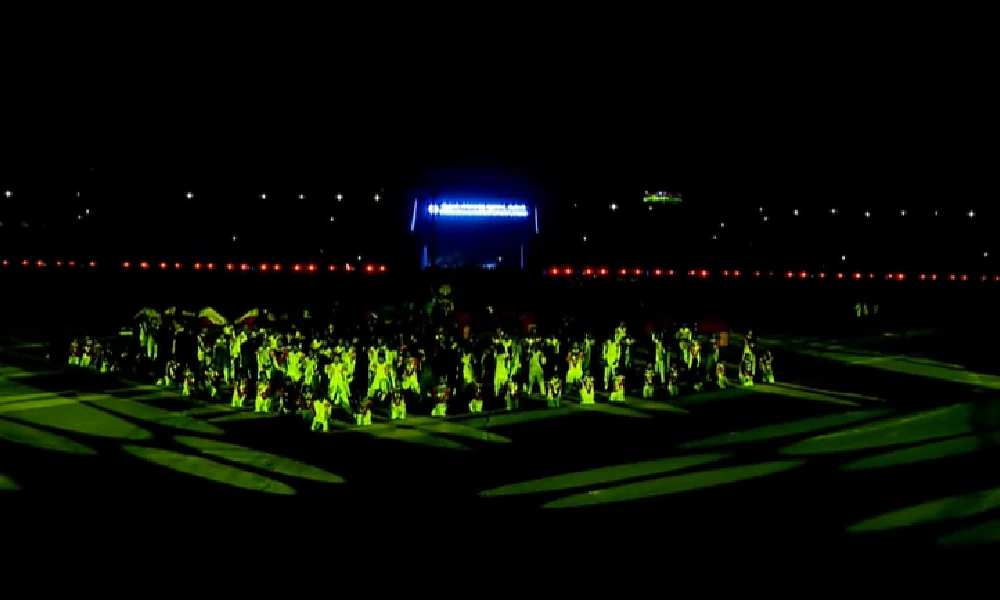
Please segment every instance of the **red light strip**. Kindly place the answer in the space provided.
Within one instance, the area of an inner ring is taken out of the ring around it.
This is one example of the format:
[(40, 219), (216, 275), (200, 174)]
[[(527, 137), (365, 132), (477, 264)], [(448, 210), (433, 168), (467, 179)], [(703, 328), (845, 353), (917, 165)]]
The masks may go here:
[[(221, 270), (246, 272), (259, 271), (263, 272), (284, 270), (283, 264), (274, 263), (264, 263), (257, 265), (252, 265), (248, 263), (225, 263), (221, 264), (196, 262), (188, 264), (177, 262), (152, 262), (143, 260), (138, 262), (126, 261), (118, 263), (119, 268), (126, 270), (158, 270), (162, 271), (191, 269), (197, 271), (205, 270), (214, 271), (217, 267)], [(310, 263), (289, 265), (289, 271), (312, 273), (321, 271), (334, 272), (342, 271), (347, 272), (353, 272), (360, 269), (366, 273), (376, 274), (385, 274), (389, 268), (383, 264), (367, 264), (360, 266), (350, 264), (328, 265), (318, 265)], [(19, 262), (21, 267), (35, 268), (58, 267), (74, 267), (78, 266), (76, 261), (67, 261), (57, 260), (51, 263), (43, 260), (33, 260), (12, 261), (4, 258), (0, 266), (5, 267), (17, 267)], [(79, 267), (94, 268), (98, 266), (97, 261), (84, 261), (79, 263)]]
[[(562, 266), (545, 269), (542, 274), (552, 277), (578, 276), (597, 277), (615, 276), (622, 277), (673, 277), (678, 274), (697, 279), (706, 279), (717, 275), (726, 278), (738, 278), (752, 275), (738, 270), (725, 270), (714, 272), (698, 269), (692, 269), (685, 272), (658, 268), (653, 269), (593, 267), (575, 268)], [(773, 271), (764, 272), (758, 270), (751, 272), (754, 278), (774, 278), (779, 277), (790, 280), (827, 279), (865, 281), (879, 278), (876, 273), (850, 272), (825, 273), (827, 272), (786, 271), (777, 274)], [(881, 274), (884, 281), (905, 282), (913, 280), (926, 281), (936, 281), (940, 278), (950, 281), (965, 281), (976, 280), (976, 276), (965, 274), (953, 274), (943, 275), (922, 273), (916, 274), (894, 272)], [(1000, 282), (1000, 274), (991, 275), (979, 275), (978, 280), (982, 282)]]

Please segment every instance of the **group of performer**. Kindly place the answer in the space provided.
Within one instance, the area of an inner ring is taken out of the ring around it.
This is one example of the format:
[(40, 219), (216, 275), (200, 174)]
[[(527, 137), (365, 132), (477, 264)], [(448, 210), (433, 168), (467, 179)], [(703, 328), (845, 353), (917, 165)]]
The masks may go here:
[[(611, 403), (623, 403), (631, 393), (647, 399), (670, 398), (688, 390), (696, 392), (730, 387), (725, 363), (719, 358), (728, 336), (698, 335), (684, 324), (671, 334), (655, 333), (635, 339), (622, 321), (602, 342), (588, 332), (579, 337), (556, 333), (544, 336), (534, 327), (517, 337), (499, 328), (490, 335), (478, 336), (467, 330), (460, 334), (444, 326), (379, 335), (360, 324), (316, 327), (308, 320), (301, 326), (268, 319), (243, 319), (233, 324), (202, 324), (146, 313), (126, 333), (132, 344), (125, 352), (108, 353), (90, 338), (70, 342), (68, 363), (109, 372), (128, 370), (139, 375), (151, 375), (159, 386), (178, 389), (182, 395), (218, 400), (225, 394), (233, 407), (265, 413), (304, 414), (315, 430), (327, 431), (336, 418), (362, 426), (371, 425), (377, 413), (391, 420), (406, 419), (410, 411), (442, 418), (457, 412), (479, 413), (490, 410), (519, 410), (523, 398), (543, 399), (549, 408), (560, 408), (565, 400), (588, 406), (605, 397)], [(753, 331), (744, 335), (737, 382), (742, 386), (774, 382), (772, 354), (758, 351)]]

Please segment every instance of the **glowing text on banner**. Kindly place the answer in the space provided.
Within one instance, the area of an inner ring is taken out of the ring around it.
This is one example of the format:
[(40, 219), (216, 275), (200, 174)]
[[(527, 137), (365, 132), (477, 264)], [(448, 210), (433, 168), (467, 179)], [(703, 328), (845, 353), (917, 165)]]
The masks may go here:
[(426, 212), (431, 215), (448, 217), (491, 218), (527, 218), (530, 214), (528, 207), (523, 204), (497, 204), (475, 203), (442, 203), (429, 205)]

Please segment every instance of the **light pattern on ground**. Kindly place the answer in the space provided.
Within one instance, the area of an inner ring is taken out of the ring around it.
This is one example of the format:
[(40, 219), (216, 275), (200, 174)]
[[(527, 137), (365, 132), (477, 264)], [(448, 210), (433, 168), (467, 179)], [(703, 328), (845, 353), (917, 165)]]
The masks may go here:
[(805, 461), (776, 461), (750, 465), (732, 467), (673, 476), (627, 484), (570, 496), (547, 503), (542, 508), (573, 508), (646, 499), (733, 483), (774, 474), (790, 470), (802, 465)]
[(23, 445), (45, 450), (70, 454), (87, 455), (97, 455), (96, 451), (84, 445), (57, 434), (35, 428), (28, 425), (0, 419), (0, 439)]
[(150, 422), (180, 430), (206, 434), (223, 434), (222, 430), (211, 424), (157, 407), (135, 401), (116, 398), (108, 398), (97, 400), (89, 400), (87, 403), (106, 411), (110, 411), (123, 416), (143, 421)]
[(468, 450), (468, 447), (458, 442), (445, 438), (433, 435), (415, 428), (398, 427), (394, 424), (378, 423), (373, 425), (359, 428), (344, 430), (343, 433), (351, 435), (367, 435), (376, 438), (416, 444), (453, 450)]
[(434, 419), (430, 417), (417, 417), (408, 419), (400, 425), (417, 428), (421, 431), (433, 434), (443, 434), (473, 440), (495, 443), (511, 443), (510, 439), (498, 434), (480, 429), (458, 422), (451, 422)]
[(268, 453), (212, 439), (208, 439), (186, 436), (176, 436), (174, 441), (205, 454), (231, 462), (240, 464), (283, 475), (325, 483), (343, 483), (344, 479), (339, 476), (310, 465)]
[(296, 493), (292, 487), (264, 476), (246, 471), (199, 456), (189, 455), (158, 448), (130, 445), (125, 445), (122, 450), (147, 462), (182, 473), (229, 486), (270, 494), (285, 495), (292, 495)]
[(679, 470), (718, 461), (728, 457), (728, 454), (704, 454), (669, 458), (614, 466), (558, 475), (504, 486), (481, 492), (480, 496), (491, 497), (532, 494), (597, 486)]
[(803, 386), (792, 386), (786, 383), (779, 383), (763, 386), (755, 386), (748, 388), (755, 392), (773, 394), (797, 399), (822, 402), (850, 407), (856, 407), (861, 406), (860, 402), (850, 399), (843, 398), (834, 393), (824, 393), (825, 391), (807, 388)]
[(939, 539), (938, 544), (942, 546), (960, 546), (976, 544), (988, 544), (1000, 542), (1000, 519), (996, 519), (981, 524), (963, 529)]
[(883, 410), (858, 411), (841, 413), (797, 421), (767, 425), (753, 429), (725, 434), (683, 444), (679, 447), (686, 449), (701, 448), (732, 444), (752, 443), (804, 434), (842, 426), (887, 415), (892, 411), (883, 409)]
[(1000, 376), (969, 371), (957, 366), (932, 360), (896, 355), (887, 355), (854, 350), (841, 352), (808, 348), (792, 349), (801, 354), (850, 365), (863, 366), (897, 373), (917, 376), (955, 383), (1000, 390)]
[(104, 438), (127, 440), (147, 440), (153, 438), (151, 433), (125, 420), (93, 407), (75, 401), (64, 406), (8, 414), (7, 417), (25, 423), (58, 429), (63, 431)]
[(919, 445), (853, 461), (840, 468), (846, 471), (851, 471), (899, 466), (933, 460), (939, 460), (956, 456), (971, 454), (980, 450), (984, 441), (1000, 446), (1000, 434), (992, 434), (985, 439), (980, 436), (971, 435)]
[(978, 515), (1000, 507), (1000, 487), (967, 495), (955, 496), (936, 500), (894, 511), (858, 523), (848, 528), (851, 533), (873, 532), (920, 525), (939, 521), (963, 519)]
[(11, 478), (0, 473), (0, 491), (16, 491), (20, 490), (20, 486)]
[(855, 428), (807, 439), (782, 449), (780, 453), (794, 455), (803, 455), (833, 453), (909, 444), (970, 433), (969, 419), (972, 413), (972, 405), (966, 403), (881, 421)]

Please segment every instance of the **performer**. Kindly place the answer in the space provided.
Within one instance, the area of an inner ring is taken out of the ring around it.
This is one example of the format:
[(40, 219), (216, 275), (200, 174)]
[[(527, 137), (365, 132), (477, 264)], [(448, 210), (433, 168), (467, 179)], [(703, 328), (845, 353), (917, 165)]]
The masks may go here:
[(68, 363), (68, 365), (79, 366), (81, 362), (82, 350), (80, 342), (74, 338), (70, 345)]
[(368, 426), (372, 425), (372, 414), (373, 402), (371, 398), (365, 398), (360, 401), (361, 402), (355, 415), (355, 421), (357, 426)]
[(483, 393), (482, 384), (476, 383), (473, 392), (473, 396), (469, 403), (469, 413), (478, 413), (482, 412), (483, 406), (483, 398), (482, 400)]
[(568, 387), (579, 381), (583, 376), (583, 354), (580, 350), (578, 344), (574, 343), (566, 358), (567, 364), (566, 386)]
[(435, 401), (435, 405), (432, 410), (431, 416), (440, 417), (445, 417), (447, 412), (448, 404), (452, 391), (446, 382), (446, 377), (441, 376), (438, 385), (433, 388), (432, 395)]
[(548, 381), (546, 397), (548, 406), (550, 408), (559, 408), (561, 405), (562, 391), (563, 385), (561, 380), (554, 374)]
[(510, 379), (511, 363), (511, 357), (509, 353), (504, 352), (496, 355), (494, 378), (494, 397), (500, 397), (507, 384)]
[(715, 373), (717, 386), (721, 389), (725, 389), (728, 385), (728, 379), (726, 375), (725, 364), (722, 362), (717, 362), (715, 366)]
[[(687, 364), (688, 370), (693, 368), (696, 370), (700, 369), (701, 363), (701, 343), (697, 340), (691, 340), (689, 343), (689, 347)], [(704, 374), (700, 374), (700, 378), (704, 378)]]
[(231, 406), (235, 408), (243, 408), (246, 397), (246, 380), (242, 378), (235, 383)]
[(406, 405), (406, 390), (402, 387), (398, 387), (393, 390), (390, 399), (390, 416), (392, 420), (405, 420), (407, 412)]
[(675, 366), (671, 366), (668, 372), (667, 381), (667, 387), (669, 395), (673, 397), (679, 395), (679, 375), (678, 370)]
[(412, 392), (419, 395), (420, 389), (418, 377), (417, 359), (407, 355), (401, 379), (401, 384), (402, 390)]
[(255, 402), (255, 412), (270, 412), (270, 406), (271, 402), (269, 396), (270, 392), (269, 388), (270, 384), (266, 383), (262, 380), (258, 380), (257, 385), (257, 392)]
[(463, 386), (466, 387), (477, 385), (475, 374), (475, 360), (473, 352), (468, 348), (463, 354), (461, 359), (462, 361)]
[(583, 345), (583, 354), (584, 358), (583, 363), (583, 369), (585, 372), (589, 372), (591, 363), (592, 353), (592, 349), (596, 341), (591, 333), (589, 332), (585, 334)]
[(621, 321), (615, 330), (613, 338), (615, 343), (621, 344), (628, 336), (625, 322)]
[(186, 368), (183, 375), (181, 394), (183, 396), (191, 396), (196, 386), (196, 380), (193, 372), (190, 368)]
[(654, 369), (661, 383), (666, 383), (667, 379), (667, 370), (666, 359), (667, 355), (664, 348), (662, 336), (653, 333), (652, 338), (655, 347), (653, 351), (654, 357)]
[(757, 342), (756, 338), (752, 329), (747, 332), (747, 333), (744, 337), (743, 355), (749, 354), (753, 356), (756, 354), (756, 348)]
[(379, 352), (377, 362), (373, 365), (372, 372), (372, 379), (367, 395), (370, 397), (378, 396), (384, 398), (384, 394), (390, 389), (390, 384), (391, 380), (390, 376), (391, 366), (387, 361), (384, 353)]
[(754, 383), (754, 359), (753, 355), (749, 353), (745, 353), (742, 358), (740, 365), (739, 379), (742, 386), (752, 386)]
[(83, 347), (82, 354), (80, 361), (80, 366), (86, 368), (90, 366), (93, 356), (94, 348), (94, 344), (90, 337), (86, 337)]
[(769, 350), (765, 350), (760, 357), (760, 365), (763, 383), (774, 383), (775, 381), (773, 373), (773, 356)]
[(652, 398), (655, 394), (655, 386), (656, 372), (652, 364), (648, 364), (645, 371), (644, 377), (643, 398)]
[(608, 390), (610, 385), (617, 374), (620, 357), (620, 345), (612, 339), (605, 340), (602, 352), (602, 357), (604, 364), (604, 384), (605, 390)]
[(329, 380), (328, 389), (328, 394), (334, 405), (341, 405), (349, 410), (350, 406), (350, 394), (348, 382), (347, 368), (341, 355), (335, 353), (333, 361), (326, 367)]
[(613, 402), (625, 402), (625, 375), (616, 375), (609, 396), (609, 400)]
[(595, 389), (593, 377), (588, 374), (583, 379), (582, 385), (580, 391), (580, 404), (595, 404)]
[(538, 345), (530, 349), (528, 381), (526, 391), (527, 394), (531, 394), (537, 382), (539, 393), (543, 393), (545, 390), (544, 367), (547, 361), (543, 351)]
[(505, 406), (508, 411), (517, 410), (519, 407), (519, 392), (517, 383), (512, 381), (508, 382), (504, 397), (505, 401)]
[(320, 430), (324, 432), (328, 432), (329, 428), (333, 405), (328, 399), (321, 401), (313, 402), (313, 407), (314, 417), (311, 428), (312, 431)]

